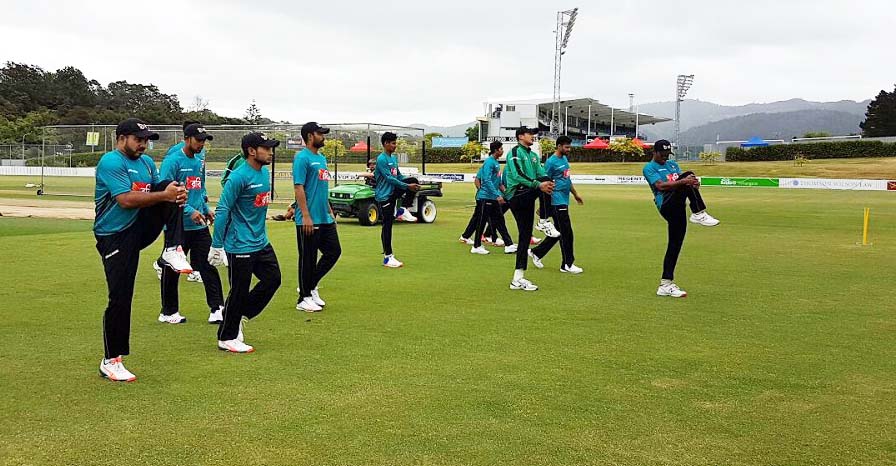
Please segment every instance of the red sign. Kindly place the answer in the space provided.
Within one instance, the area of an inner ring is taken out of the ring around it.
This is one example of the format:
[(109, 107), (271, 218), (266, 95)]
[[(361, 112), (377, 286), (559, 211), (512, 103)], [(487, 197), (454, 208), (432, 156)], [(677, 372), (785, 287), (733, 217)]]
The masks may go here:
[(134, 191), (145, 192), (149, 192), (151, 191), (151, 187), (150, 183), (138, 182), (132, 182), (132, 185), (131, 190)]
[(896, 191), (896, 181), (888, 181), (887, 184), (887, 190), (890, 191)]
[(197, 176), (188, 176), (186, 179), (186, 190), (202, 190), (202, 182), (201, 177)]
[(270, 192), (265, 192), (257, 194), (255, 199), (254, 206), (258, 208), (269, 206), (271, 198), (270, 196)]

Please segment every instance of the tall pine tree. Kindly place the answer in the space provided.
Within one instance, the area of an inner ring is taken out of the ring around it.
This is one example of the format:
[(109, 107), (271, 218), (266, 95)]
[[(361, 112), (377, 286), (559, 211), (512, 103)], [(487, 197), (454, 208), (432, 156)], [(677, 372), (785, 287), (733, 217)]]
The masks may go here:
[(877, 137), (896, 136), (896, 87), (893, 92), (889, 93), (883, 90), (876, 97), (869, 105), (866, 114), (866, 120), (859, 125), (863, 131), (863, 136), (868, 137)]

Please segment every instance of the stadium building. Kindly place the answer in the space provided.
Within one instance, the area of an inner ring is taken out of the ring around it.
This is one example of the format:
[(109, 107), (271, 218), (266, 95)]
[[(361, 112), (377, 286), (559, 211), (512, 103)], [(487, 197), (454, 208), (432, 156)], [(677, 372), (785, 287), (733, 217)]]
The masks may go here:
[[(635, 137), (640, 126), (649, 125), (669, 121), (670, 119), (614, 108), (591, 98), (567, 97), (560, 101), (559, 127), (554, 130), (559, 135), (566, 135), (572, 138), (574, 146), (580, 146), (597, 138), (608, 140), (624, 137)], [(484, 103), (483, 115), (477, 117), (481, 142), (501, 141), (507, 144), (506, 151), (516, 142), (515, 131), (521, 127), (539, 128), (539, 137), (549, 134), (554, 103), (551, 97), (530, 97), (524, 98), (491, 99)]]

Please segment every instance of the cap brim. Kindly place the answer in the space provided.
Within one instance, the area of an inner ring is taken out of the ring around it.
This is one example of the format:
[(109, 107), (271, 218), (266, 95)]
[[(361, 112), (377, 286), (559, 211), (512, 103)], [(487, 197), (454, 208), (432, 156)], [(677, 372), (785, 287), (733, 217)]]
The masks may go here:
[(205, 134), (197, 134), (199, 135), (191, 136), (201, 141), (209, 140), (213, 140), (214, 136), (213, 135)]
[(148, 139), (149, 140), (159, 140), (160, 137), (159, 134), (148, 130), (142, 130), (144, 131), (139, 131), (133, 134), (135, 137)]
[(330, 128), (322, 127), (321, 127), (315, 132), (318, 132), (322, 134), (329, 134), (330, 132)]
[(277, 147), (280, 145), (280, 141), (276, 140), (266, 140), (259, 146), (271, 148)]

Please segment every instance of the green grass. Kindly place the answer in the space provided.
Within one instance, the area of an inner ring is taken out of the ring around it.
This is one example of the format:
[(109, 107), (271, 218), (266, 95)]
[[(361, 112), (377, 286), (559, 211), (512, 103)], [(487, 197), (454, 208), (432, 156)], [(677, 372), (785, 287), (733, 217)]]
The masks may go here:
[[(295, 312), (296, 256), (294, 227), (288, 223), (269, 223), (270, 236), (281, 263), (285, 283), (271, 305), (245, 332), (256, 353), (235, 356), (217, 352), (200, 285), (181, 283), (183, 312), (191, 321), (179, 327), (156, 323), (160, 288), (149, 263), (160, 245), (144, 250), (134, 303), (131, 355), (125, 361), (140, 379), (134, 384), (115, 385), (95, 375), (102, 351), (101, 322), (106, 290), (89, 222), (0, 218), (0, 247), (7, 252), (0, 273), (3, 324), (0, 328), (0, 464), (294, 465), (301, 464), (387, 465), (732, 464), (892, 464), (896, 454), (896, 317), (892, 303), (892, 258), (896, 252), (896, 219), (890, 193), (705, 188), (711, 212), (723, 221), (719, 228), (690, 227), (676, 279), (691, 295), (683, 301), (654, 297), (665, 243), (665, 225), (651, 205), (646, 187), (580, 187), (587, 205), (571, 207), (581, 276), (559, 274), (559, 250), (546, 257), (546, 268), (527, 275), (542, 288), (534, 294), (507, 290), (514, 258), (500, 254), (474, 256), (455, 241), (470, 215), (472, 187), (450, 184), (435, 225), (396, 225), (394, 249), (406, 267), (390, 271), (380, 266), (379, 229), (360, 227), (354, 219), (339, 221), (344, 256), (320, 287), (328, 309), (316, 316)], [(872, 207), (872, 247), (859, 247), (862, 207)]]

